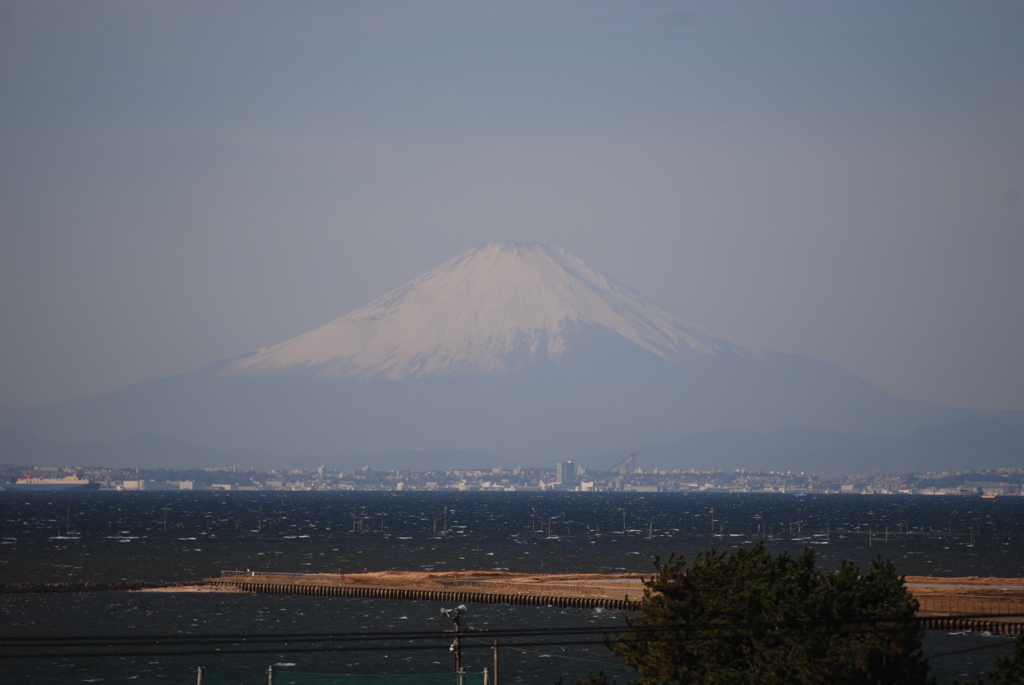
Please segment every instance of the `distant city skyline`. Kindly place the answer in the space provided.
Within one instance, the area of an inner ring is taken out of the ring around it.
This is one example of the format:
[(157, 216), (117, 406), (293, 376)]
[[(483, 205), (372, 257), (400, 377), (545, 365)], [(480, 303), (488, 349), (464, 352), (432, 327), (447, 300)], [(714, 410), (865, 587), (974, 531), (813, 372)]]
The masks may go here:
[(806, 354), (841, 366), (901, 398), (987, 411), (1024, 410), (1024, 268), (1024, 8), (1018, 3), (604, 3), (289, 3), (48, 4), (0, 1), (0, 366), (0, 406), (24, 406), (84, 397), (194, 369), (282, 342), (360, 307), (473, 245), (506, 238), (558, 245), (677, 315), (765, 349)]

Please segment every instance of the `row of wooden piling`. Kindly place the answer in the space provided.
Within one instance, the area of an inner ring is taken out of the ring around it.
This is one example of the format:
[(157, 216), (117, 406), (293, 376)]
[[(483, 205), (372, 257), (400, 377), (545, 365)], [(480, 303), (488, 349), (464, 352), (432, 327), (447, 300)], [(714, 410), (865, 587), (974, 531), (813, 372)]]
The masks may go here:
[[(410, 589), (367, 586), (321, 585), (293, 583), (276, 583), (241, 581), (219, 581), (236, 586), (244, 591), (267, 594), (292, 594), (423, 601), (457, 604), (462, 603), (475, 603), (535, 606), (551, 606), (563, 608), (596, 609), (637, 611), (640, 603), (625, 599), (528, 594), (519, 594), (473, 591)], [(977, 632), (1013, 636), (1024, 631), (1024, 619), (1014, 617), (1003, 620), (960, 618), (953, 616), (925, 616), (920, 618), (922, 629)]]
[(923, 630), (942, 630), (987, 633), (995, 635), (1015, 636), (1024, 630), (1024, 622), (1018, 617), (1013, 617), (1009, 620), (976, 619), (951, 617), (920, 617), (920, 623)]
[(639, 603), (624, 599), (482, 592), (476, 591), (429, 590), (363, 586), (319, 585), (292, 583), (273, 583), (242, 581), (220, 581), (230, 583), (245, 591), (257, 593), (333, 596), (455, 603), (475, 603), (538, 606), (551, 606), (563, 608), (626, 610), (633, 611), (638, 609)]

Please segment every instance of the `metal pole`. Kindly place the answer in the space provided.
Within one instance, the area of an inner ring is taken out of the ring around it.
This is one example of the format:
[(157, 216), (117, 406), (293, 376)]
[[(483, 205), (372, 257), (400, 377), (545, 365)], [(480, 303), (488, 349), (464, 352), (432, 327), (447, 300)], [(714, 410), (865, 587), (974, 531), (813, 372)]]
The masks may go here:
[(204, 667), (200, 666), (197, 669), (197, 685), (203, 685), (203, 668)]
[(483, 670), (483, 685), (490, 685), (489, 670), (485, 667)]
[(274, 685), (274, 665), (269, 665), (267, 672), (267, 685)]
[(499, 656), (498, 641), (495, 640), (492, 647), (493, 651), (493, 685), (499, 685)]
[(463, 672), (461, 649), (460, 633), (461, 625), (461, 614), (456, 608), (456, 614), (454, 620), (456, 636), (454, 641), (455, 653), (455, 662), (456, 672), (459, 673)]

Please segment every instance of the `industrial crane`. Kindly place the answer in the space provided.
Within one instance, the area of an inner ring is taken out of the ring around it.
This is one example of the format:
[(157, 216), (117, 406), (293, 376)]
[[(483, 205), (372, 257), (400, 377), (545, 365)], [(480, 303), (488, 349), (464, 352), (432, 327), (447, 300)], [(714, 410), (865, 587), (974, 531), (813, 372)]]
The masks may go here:
[(611, 468), (608, 472), (609, 474), (613, 474), (615, 478), (620, 479), (624, 477), (629, 472), (629, 468), (634, 460), (637, 453), (633, 452), (624, 459)]

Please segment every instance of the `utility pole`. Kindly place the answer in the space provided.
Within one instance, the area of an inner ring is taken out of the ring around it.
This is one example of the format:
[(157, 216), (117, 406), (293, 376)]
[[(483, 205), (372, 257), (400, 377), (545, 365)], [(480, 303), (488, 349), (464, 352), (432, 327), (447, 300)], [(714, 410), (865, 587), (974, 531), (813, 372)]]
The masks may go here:
[(492, 673), (493, 681), (493, 685), (499, 685), (499, 655), (498, 642), (496, 639), (493, 644), (493, 668)]
[(451, 610), (445, 609), (441, 609), (442, 613), (454, 622), (455, 637), (450, 649), (454, 654), (456, 674), (464, 672), (462, 663), (461, 646), (461, 619), (466, 611), (465, 605), (460, 605), (456, 608)]

